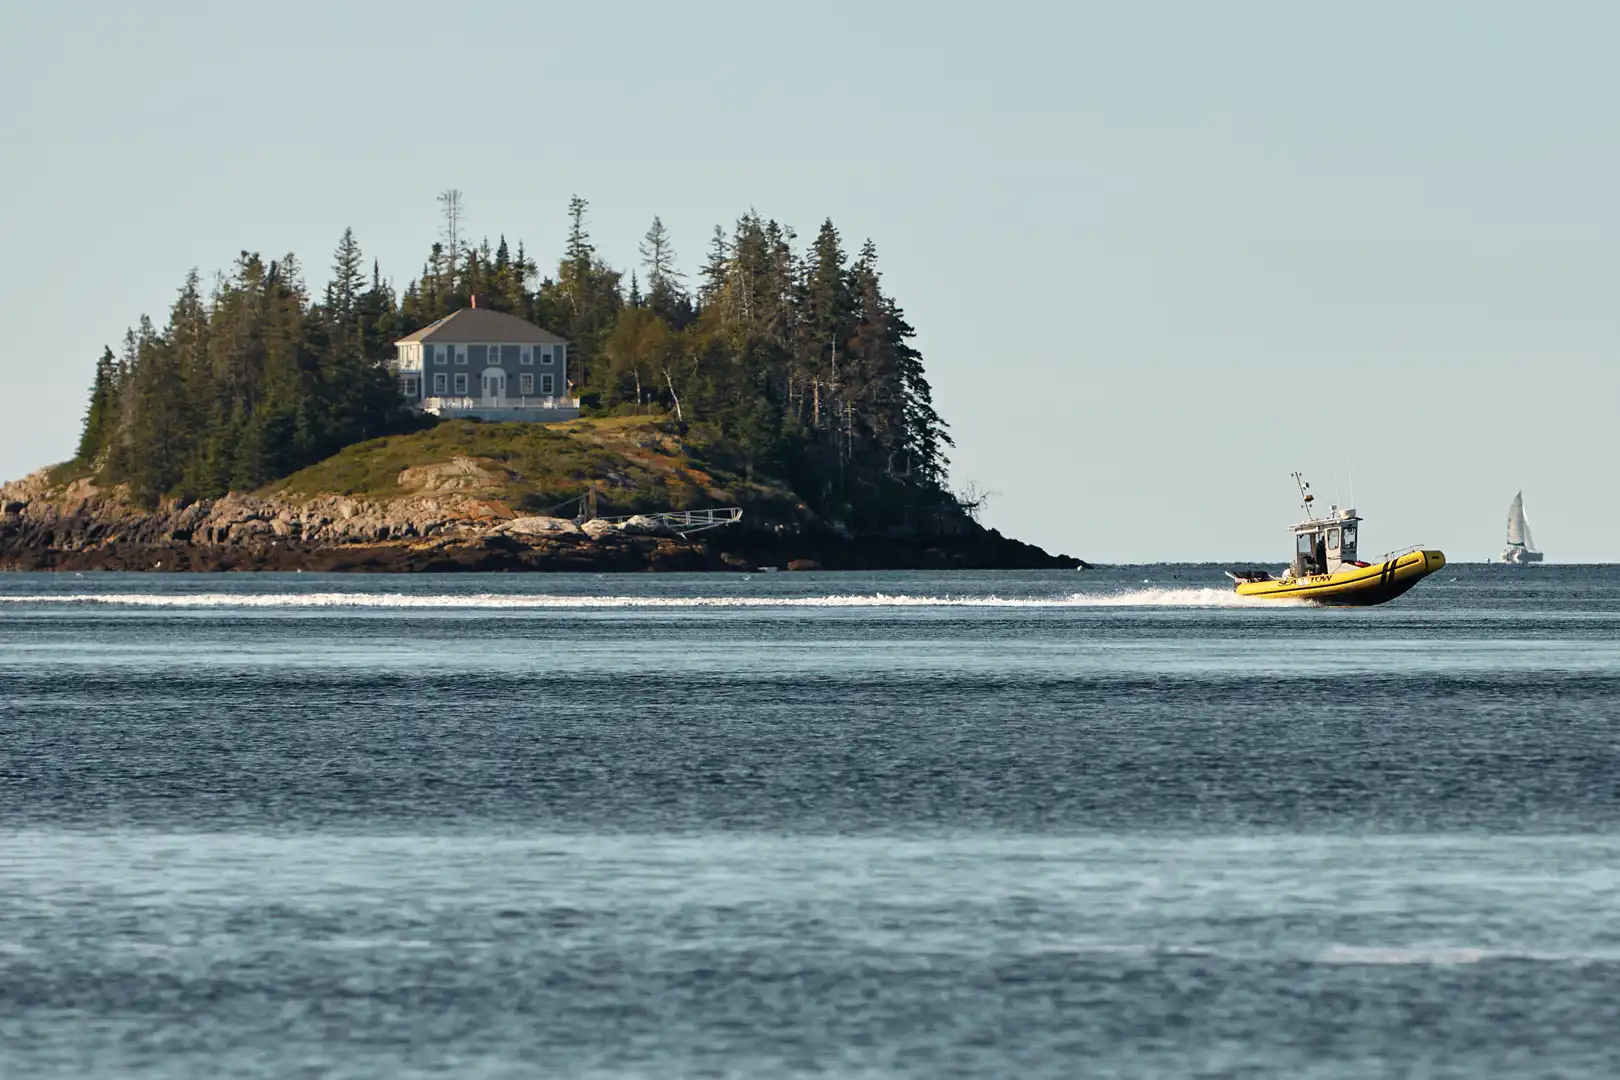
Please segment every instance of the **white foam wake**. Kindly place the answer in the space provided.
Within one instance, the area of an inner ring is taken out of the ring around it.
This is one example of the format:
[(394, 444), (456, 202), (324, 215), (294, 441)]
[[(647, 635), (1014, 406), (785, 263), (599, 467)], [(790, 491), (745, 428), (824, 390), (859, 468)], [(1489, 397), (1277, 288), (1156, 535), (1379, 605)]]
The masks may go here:
[(942, 596), (873, 593), (817, 596), (576, 596), (552, 594), (427, 594), (340, 592), (284, 594), (232, 594), (82, 593), (0, 596), (0, 604), (91, 605), (152, 608), (285, 608), (517, 609), (846, 608), (1047, 608), (1134, 607), (1204, 608), (1275, 606), (1278, 602), (1239, 596), (1228, 590), (1213, 588), (1151, 588), (1107, 593), (1075, 593), (1060, 597)]

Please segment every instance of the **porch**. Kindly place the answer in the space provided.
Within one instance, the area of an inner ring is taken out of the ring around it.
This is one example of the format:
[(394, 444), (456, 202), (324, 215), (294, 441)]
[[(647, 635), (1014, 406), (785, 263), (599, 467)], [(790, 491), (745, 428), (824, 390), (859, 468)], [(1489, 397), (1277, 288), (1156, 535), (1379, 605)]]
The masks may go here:
[(579, 398), (555, 396), (485, 399), (468, 396), (450, 397), (432, 396), (424, 399), (421, 405), (422, 410), (445, 419), (472, 418), (491, 421), (555, 422), (576, 419), (580, 416)]

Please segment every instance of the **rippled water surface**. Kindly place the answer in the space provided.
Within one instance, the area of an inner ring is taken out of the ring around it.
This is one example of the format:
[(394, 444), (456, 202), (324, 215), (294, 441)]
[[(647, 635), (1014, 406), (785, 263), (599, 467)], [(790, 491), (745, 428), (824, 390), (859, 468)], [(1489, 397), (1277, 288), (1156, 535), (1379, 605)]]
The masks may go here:
[(33, 1077), (424, 1076), (1611, 1077), (1620, 1067), (1620, 567), (1450, 567), (1393, 604), (1361, 611), (1237, 603), (1216, 568), (1184, 566), (1077, 573), (682, 576), (0, 575), (0, 1075)]

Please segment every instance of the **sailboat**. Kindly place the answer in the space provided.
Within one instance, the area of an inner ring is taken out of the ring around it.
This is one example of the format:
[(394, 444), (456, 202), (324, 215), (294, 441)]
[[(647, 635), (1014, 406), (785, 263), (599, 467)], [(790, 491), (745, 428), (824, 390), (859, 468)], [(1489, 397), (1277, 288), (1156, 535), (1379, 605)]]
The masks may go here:
[(1507, 518), (1507, 545), (1499, 557), (1500, 563), (1513, 565), (1543, 562), (1543, 554), (1534, 548), (1532, 537), (1524, 511), (1522, 491), (1516, 494), (1509, 507)]

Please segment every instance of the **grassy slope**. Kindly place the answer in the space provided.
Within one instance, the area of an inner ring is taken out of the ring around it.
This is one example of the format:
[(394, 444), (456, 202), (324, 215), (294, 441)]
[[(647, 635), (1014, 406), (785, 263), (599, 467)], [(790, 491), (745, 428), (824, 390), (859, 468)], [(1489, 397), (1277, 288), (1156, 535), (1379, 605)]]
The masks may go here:
[(415, 434), (381, 438), (357, 444), (269, 486), (266, 493), (290, 495), (336, 494), (381, 499), (424, 493), (416, 479), (424, 469), (467, 458), (480, 472), (452, 489), (508, 502), (511, 507), (536, 514), (584, 492), (593, 483), (597, 488), (603, 514), (738, 505), (787, 511), (800, 501), (781, 484), (748, 480), (700, 461), (662, 417), (618, 417), (549, 424), (449, 421)]

